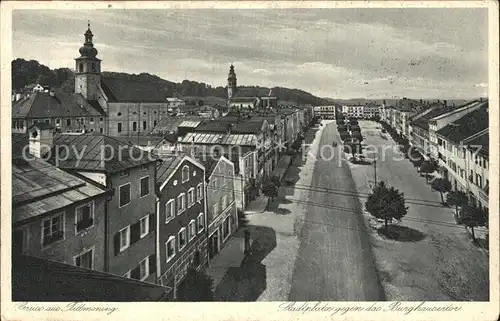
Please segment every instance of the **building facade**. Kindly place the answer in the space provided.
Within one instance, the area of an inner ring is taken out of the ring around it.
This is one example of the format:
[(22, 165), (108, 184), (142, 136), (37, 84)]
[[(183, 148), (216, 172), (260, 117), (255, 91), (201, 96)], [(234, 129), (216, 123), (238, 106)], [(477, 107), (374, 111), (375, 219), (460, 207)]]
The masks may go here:
[(465, 192), (469, 197), (471, 203), (486, 209), (488, 209), (489, 181), (489, 122), (488, 103), (452, 122), (437, 131), (436, 136), (437, 136), (438, 156), (439, 164), (445, 168), (445, 177), (451, 182), (453, 190), (459, 190)]
[[(13, 153), (12, 166), (12, 252), (13, 256), (21, 254), (43, 258), (84, 268), (101, 271), (105, 271), (106, 256), (105, 251), (105, 223), (106, 203), (110, 193), (98, 185), (66, 172), (31, 154)], [(24, 148), (29, 143), (24, 139), (24, 146), (13, 146), (13, 150)], [(13, 139), (18, 144), (22, 143)]]
[(193, 158), (183, 154), (175, 154), (168, 156), (163, 156), (157, 170), (158, 174), (156, 184), (158, 196), (156, 201), (158, 217), (157, 261), (158, 277), (158, 283), (176, 289), (186, 274), (188, 268), (192, 266), (199, 270), (203, 268), (207, 262), (207, 229), (205, 179), (205, 167)]
[(155, 258), (155, 238), (156, 232), (155, 203), (156, 199), (154, 185), (156, 170), (156, 157), (145, 151), (110, 137), (94, 133), (74, 135), (70, 134), (62, 134), (55, 136), (51, 153), (50, 162), (60, 168), (79, 175), (93, 181), (104, 189), (113, 191), (113, 196), (107, 200), (105, 220), (106, 224), (105, 242), (106, 246), (106, 257), (105, 272), (155, 283), (156, 279)]
[(236, 210), (235, 193), (235, 175), (234, 164), (223, 156), (216, 159), (206, 159), (204, 162), (207, 168), (206, 179), (206, 193), (208, 232), (208, 247), (209, 259), (213, 259), (220, 251), (233, 232), (235, 232), (238, 226), (238, 219)]
[(343, 105), (342, 108), (342, 113), (348, 118), (356, 118), (360, 119), (363, 118), (364, 114), (364, 106), (360, 105)]
[(335, 119), (336, 117), (336, 107), (335, 105), (331, 105), (329, 106), (315, 106), (314, 109), (314, 116), (323, 119)]

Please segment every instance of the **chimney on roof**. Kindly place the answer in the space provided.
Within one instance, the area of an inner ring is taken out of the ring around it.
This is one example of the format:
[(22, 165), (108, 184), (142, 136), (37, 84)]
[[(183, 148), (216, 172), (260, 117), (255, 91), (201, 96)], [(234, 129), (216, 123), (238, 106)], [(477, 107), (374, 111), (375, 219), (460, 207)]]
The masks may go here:
[(41, 126), (33, 125), (29, 130), (29, 153), (38, 158), (40, 158), (48, 151), (49, 151), (53, 144), (53, 130), (52, 126), (47, 125), (43, 122)]
[(443, 104), (446, 108), (447, 106), (447, 101), (445, 100), (443, 100)]
[(49, 94), (51, 97), (55, 97), (55, 95), (56, 95), (54, 90), (52, 88), (49, 90)]
[(482, 96), (480, 99), (480, 102), (484, 101), (483, 100)]
[(422, 98), (421, 100), (420, 98), (420, 104), (424, 103), (423, 102)]

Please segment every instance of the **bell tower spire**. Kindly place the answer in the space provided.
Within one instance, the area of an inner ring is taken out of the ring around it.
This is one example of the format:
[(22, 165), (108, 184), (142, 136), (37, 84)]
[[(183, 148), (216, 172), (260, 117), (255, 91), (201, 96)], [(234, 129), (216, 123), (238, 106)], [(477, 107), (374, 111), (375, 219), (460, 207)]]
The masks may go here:
[(86, 100), (96, 100), (101, 78), (101, 60), (96, 57), (98, 52), (93, 43), (93, 34), (90, 28), (90, 19), (88, 22), (88, 28), (84, 34), (84, 44), (79, 48), (80, 57), (75, 59), (76, 64), (75, 73), (75, 93), (80, 93)]
[(228, 77), (228, 83), (227, 88), (228, 100), (229, 100), (233, 97), (236, 92), (237, 86), (237, 80), (236, 75), (234, 69), (233, 63), (231, 63), (229, 72)]

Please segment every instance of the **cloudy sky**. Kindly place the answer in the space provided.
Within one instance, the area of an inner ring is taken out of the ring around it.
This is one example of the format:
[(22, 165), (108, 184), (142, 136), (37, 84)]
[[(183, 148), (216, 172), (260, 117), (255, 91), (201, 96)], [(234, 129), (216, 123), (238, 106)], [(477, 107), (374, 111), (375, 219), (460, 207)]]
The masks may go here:
[(350, 9), (221, 10), (57, 10), (48, 11), (32, 10), (18, 10), (13, 13), (13, 58), (35, 59), (51, 68), (66, 67), (73, 68), (89, 18), (94, 36), (94, 43), (99, 52), (103, 70), (132, 73), (149, 72), (171, 81), (193, 80), (205, 82), (214, 86), (226, 86), (229, 64), (234, 62), (239, 85), (281, 86), (305, 90), (322, 97), (341, 98), (388, 98), (395, 97), (430, 98), (472, 98), (486, 95), (488, 75), (487, 53), (488, 47), (487, 9)]

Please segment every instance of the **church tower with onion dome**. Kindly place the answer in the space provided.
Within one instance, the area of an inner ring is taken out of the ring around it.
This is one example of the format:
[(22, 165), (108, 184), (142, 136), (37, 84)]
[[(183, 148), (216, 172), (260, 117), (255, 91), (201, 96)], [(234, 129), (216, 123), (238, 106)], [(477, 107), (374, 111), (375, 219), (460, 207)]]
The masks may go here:
[(98, 52), (94, 47), (92, 40), (93, 35), (90, 29), (90, 21), (88, 24), (88, 28), (84, 35), (85, 39), (83, 46), (79, 49), (80, 57), (75, 58), (76, 65), (75, 72), (75, 93), (80, 93), (86, 100), (97, 100), (97, 96), (99, 91), (101, 79), (101, 60), (96, 57)]

